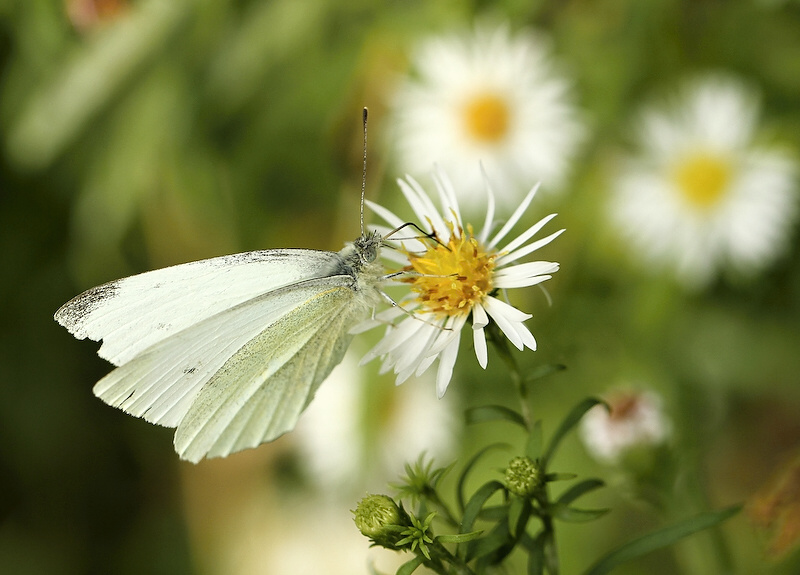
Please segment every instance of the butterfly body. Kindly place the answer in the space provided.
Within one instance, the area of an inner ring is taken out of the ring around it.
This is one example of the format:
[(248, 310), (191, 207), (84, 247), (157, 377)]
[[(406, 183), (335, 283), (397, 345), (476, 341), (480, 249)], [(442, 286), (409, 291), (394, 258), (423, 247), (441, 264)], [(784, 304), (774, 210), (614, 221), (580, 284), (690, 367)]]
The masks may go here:
[(364, 234), (339, 252), (292, 249), (256, 251), (178, 265), (125, 278), (95, 287), (72, 299), (57, 311), (54, 318), (77, 338), (104, 341), (98, 354), (118, 367), (97, 383), (93, 392), (106, 403), (152, 423), (176, 428), (175, 447), (181, 458), (196, 462), (205, 457), (224, 456), (274, 439), (292, 429), (322, 382), (342, 359), (351, 339), (350, 329), (365, 318), (381, 300), (382, 267), (377, 261), (382, 239), (377, 233)]

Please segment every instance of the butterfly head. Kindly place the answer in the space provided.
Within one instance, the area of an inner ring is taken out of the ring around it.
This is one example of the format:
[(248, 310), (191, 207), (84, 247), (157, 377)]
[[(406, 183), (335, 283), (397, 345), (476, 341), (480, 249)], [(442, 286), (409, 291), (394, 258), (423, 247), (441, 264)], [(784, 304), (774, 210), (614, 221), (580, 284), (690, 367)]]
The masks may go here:
[(352, 243), (359, 261), (362, 265), (374, 262), (377, 258), (380, 245), (382, 241), (382, 237), (380, 233), (376, 231), (369, 231), (358, 238)]

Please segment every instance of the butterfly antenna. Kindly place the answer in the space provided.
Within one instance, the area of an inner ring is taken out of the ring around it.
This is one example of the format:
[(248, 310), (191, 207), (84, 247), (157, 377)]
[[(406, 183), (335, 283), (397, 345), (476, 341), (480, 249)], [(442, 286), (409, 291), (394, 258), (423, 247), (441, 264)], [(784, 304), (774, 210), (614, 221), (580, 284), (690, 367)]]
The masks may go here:
[(367, 131), (368, 111), (367, 107), (364, 107), (362, 116), (363, 128), (363, 158), (362, 177), (361, 196), (360, 217), (361, 235), (365, 235), (364, 215), (365, 197), (366, 181), (367, 159)]

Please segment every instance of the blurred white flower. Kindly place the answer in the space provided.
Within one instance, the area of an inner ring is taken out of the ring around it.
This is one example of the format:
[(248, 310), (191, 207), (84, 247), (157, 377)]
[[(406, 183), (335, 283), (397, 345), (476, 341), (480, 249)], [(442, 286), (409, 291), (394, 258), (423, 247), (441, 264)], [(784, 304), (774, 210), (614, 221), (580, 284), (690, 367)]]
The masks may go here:
[(425, 173), (433, 161), (440, 164), (450, 175), (465, 208), (481, 205), (483, 198), (479, 165), (483, 165), (499, 195), (498, 200), (505, 205), (515, 204), (530, 181), (547, 181), (549, 190), (560, 186), (584, 132), (570, 98), (570, 83), (556, 73), (545, 40), (531, 32), (511, 33), (507, 26), (491, 27), (477, 26), (473, 33), (454, 34), (431, 38), (421, 44), (414, 57), (413, 68), (418, 74), (401, 85), (393, 101), (394, 141), (401, 170), (410, 173)]
[(753, 94), (736, 80), (720, 77), (708, 77), (686, 85), (671, 107), (645, 109), (637, 126), (641, 155), (629, 159), (626, 169), (617, 179), (611, 206), (612, 219), (647, 263), (673, 269), (679, 281), (689, 288), (699, 288), (710, 282), (721, 269), (728, 267), (741, 274), (751, 274), (767, 266), (785, 248), (796, 213), (795, 166), (785, 153), (756, 145), (754, 141), (758, 117), (758, 103)]
[[(299, 451), (301, 464), (312, 480), (325, 494), (352, 497), (353, 493), (380, 486), (397, 477), (406, 462), (416, 460), (423, 452), (439, 462), (453, 456), (457, 419), (455, 406), (449, 402), (439, 402), (420, 385), (389, 388), (381, 392), (368, 393), (369, 382), (364, 381), (365, 370), (359, 368), (356, 360), (349, 355), (334, 370), (301, 419), (293, 435)], [(380, 418), (369, 417), (369, 413), (377, 409), (381, 414)]]
[(660, 397), (653, 392), (628, 390), (613, 392), (605, 398), (610, 407), (610, 412), (602, 405), (595, 406), (584, 415), (580, 425), (580, 436), (588, 452), (597, 460), (609, 464), (617, 463), (628, 450), (640, 446), (655, 446), (664, 442), (671, 434), (671, 424), (664, 414)]
[[(363, 358), (362, 363), (378, 357), (383, 358), (382, 371), (394, 370), (398, 385), (412, 375), (421, 375), (439, 358), (436, 386), (438, 396), (443, 397), (451, 378), (458, 352), (461, 331), (471, 316), (473, 344), (479, 364), (485, 369), (488, 359), (485, 329), (491, 319), (515, 347), (536, 350), (536, 341), (524, 323), (532, 317), (495, 296), (496, 291), (531, 286), (547, 281), (559, 268), (558, 263), (543, 261), (519, 263), (522, 258), (549, 243), (565, 230), (559, 230), (537, 241), (530, 241), (556, 214), (546, 216), (508, 243), (500, 244), (526, 211), (538, 188), (533, 188), (501, 229), (490, 238), (494, 214), (494, 199), (487, 182), (488, 206), (483, 230), (476, 235), (471, 225), (463, 223), (454, 187), (442, 170), (433, 175), (441, 204), (441, 212), (436, 209), (429, 196), (412, 177), (398, 182), (420, 225), (431, 237), (409, 238), (407, 234), (398, 233), (402, 238), (385, 237), (389, 229), (377, 227), (388, 243), (398, 247), (396, 251), (384, 250), (387, 256), (395, 256), (401, 268), (396, 281), (412, 289), (397, 307), (392, 307), (360, 326), (361, 330), (389, 323), (383, 339)], [(392, 227), (404, 226), (404, 220), (385, 208), (368, 201), (369, 206)], [(400, 319), (396, 326), (390, 323)]]

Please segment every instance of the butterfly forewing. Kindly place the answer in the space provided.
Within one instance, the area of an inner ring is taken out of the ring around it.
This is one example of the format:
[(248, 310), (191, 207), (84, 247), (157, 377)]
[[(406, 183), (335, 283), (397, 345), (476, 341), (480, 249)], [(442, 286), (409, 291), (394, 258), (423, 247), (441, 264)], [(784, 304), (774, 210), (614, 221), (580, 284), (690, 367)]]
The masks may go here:
[(303, 280), (327, 275), (333, 272), (342, 261), (338, 253), (312, 250), (288, 249), (256, 251), (220, 257), (168, 267), (113, 281), (91, 289), (73, 298), (56, 312), (55, 319), (79, 339), (88, 338), (104, 342), (97, 354), (116, 365), (122, 365), (153, 345), (207, 318), (260, 295)]

